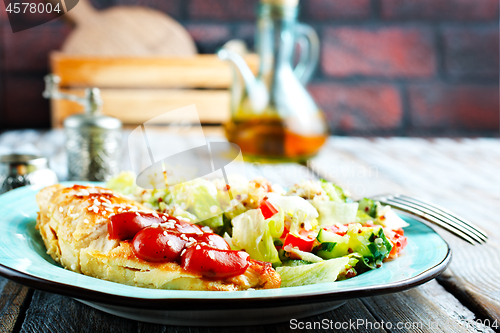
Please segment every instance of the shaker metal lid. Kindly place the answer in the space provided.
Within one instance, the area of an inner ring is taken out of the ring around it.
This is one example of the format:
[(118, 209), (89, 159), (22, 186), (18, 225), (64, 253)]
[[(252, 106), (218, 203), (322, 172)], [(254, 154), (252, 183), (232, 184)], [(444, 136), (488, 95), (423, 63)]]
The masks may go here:
[(76, 114), (72, 116), (67, 117), (64, 122), (64, 126), (68, 128), (77, 128), (96, 127), (110, 130), (117, 129), (121, 129), (122, 123), (119, 119), (112, 117), (107, 116), (100, 114), (92, 114), (85, 113), (81, 114)]

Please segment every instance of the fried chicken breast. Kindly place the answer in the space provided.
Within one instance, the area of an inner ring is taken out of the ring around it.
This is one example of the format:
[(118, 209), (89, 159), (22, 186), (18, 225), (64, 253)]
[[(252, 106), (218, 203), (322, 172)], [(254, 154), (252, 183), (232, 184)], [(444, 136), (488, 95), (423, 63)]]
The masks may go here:
[(41, 235), (49, 255), (67, 269), (90, 276), (106, 280), (134, 286), (150, 288), (187, 290), (228, 291), (246, 290), (250, 288), (259, 289), (279, 288), (281, 281), (279, 274), (272, 268), (271, 264), (250, 259), (250, 264), (244, 273), (230, 278), (217, 280), (205, 278), (201, 275), (185, 270), (176, 262), (155, 263), (139, 259), (135, 254), (129, 241), (120, 241), (108, 238), (108, 222), (111, 216), (125, 210), (138, 210), (152, 212), (151, 210), (110, 190), (98, 187), (81, 186), (65, 187), (61, 185), (55, 185), (43, 189), (37, 195), (36, 199), (40, 209), (36, 226)]

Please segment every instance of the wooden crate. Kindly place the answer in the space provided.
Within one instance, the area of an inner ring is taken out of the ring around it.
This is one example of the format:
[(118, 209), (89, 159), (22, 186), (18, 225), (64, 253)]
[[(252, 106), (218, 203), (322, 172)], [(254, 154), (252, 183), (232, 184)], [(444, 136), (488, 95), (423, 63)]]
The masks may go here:
[[(50, 54), (51, 72), (61, 78), (61, 90), (68, 93), (82, 95), (84, 87), (100, 87), (104, 103), (103, 113), (119, 118), (126, 125), (137, 125), (166, 112), (192, 104), (196, 105), (202, 124), (219, 124), (225, 122), (230, 117), (230, 97), (228, 89), (233, 78), (232, 70), (229, 64), (218, 59), (216, 55), (199, 55), (191, 57), (98, 57), (69, 55), (57, 52)], [(51, 104), (52, 127), (60, 127), (64, 119), (71, 114), (82, 112), (82, 107), (72, 102), (61, 100), (53, 100)], [(258, 59), (256, 55), (249, 55), (245, 59), (254, 73), (258, 70)]]

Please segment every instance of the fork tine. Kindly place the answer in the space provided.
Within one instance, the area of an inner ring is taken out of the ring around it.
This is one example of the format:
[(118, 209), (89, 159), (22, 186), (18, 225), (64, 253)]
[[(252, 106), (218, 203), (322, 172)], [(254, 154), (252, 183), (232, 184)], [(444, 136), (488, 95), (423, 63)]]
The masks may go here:
[(466, 233), (472, 238), (480, 243), (484, 243), (486, 240), (483, 235), (478, 234), (472, 229), (468, 225), (464, 225), (448, 218), (448, 216), (443, 216), (442, 214), (438, 214), (426, 206), (414, 204), (413, 202), (401, 200), (401, 198), (391, 198), (388, 202), (395, 202), (401, 204), (406, 205), (420, 212), (425, 213), (434, 217), (449, 225)]
[(407, 205), (395, 202), (391, 202), (387, 197), (383, 198), (378, 198), (377, 200), (384, 204), (394, 207), (403, 211), (422, 218), (432, 223), (436, 224), (470, 243), (470, 244), (475, 245), (478, 243), (481, 244), (482, 242), (475, 239), (470, 236), (458, 228), (445, 222), (438, 219), (428, 214), (417, 210)]
[(418, 198), (411, 197), (404, 195), (399, 195), (399, 199), (400, 198), (406, 201), (415, 203), (421, 205), (419, 206), (424, 206), (431, 210), (440, 215), (448, 218), (455, 221), (468, 228), (479, 236), (486, 240), (488, 237), (487, 233), (463, 218), (457, 215), (446, 209), (430, 203)]

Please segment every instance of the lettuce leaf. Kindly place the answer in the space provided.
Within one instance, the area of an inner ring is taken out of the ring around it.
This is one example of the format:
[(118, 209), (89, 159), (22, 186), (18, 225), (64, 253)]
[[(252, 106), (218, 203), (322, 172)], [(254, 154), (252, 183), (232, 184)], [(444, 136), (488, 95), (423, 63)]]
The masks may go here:
[(214, 184), (204, 179), (195, 179), (195, 180), (187, 182), (171, 187), (172, 195), (173, 196), (172, 201), (188, 212), (194, 214), (197, 218), (194, 222), (201, 225), (208, 226), (216, 232), (224, 225), (222, 213), (217, 197), (217, 190)]
[(276, 270), (281, 276), (281, 287), (290, 287), (306, 285), (320, 283), (333, 282), (337, 280), (340, 274), (351, 268), (350, 263), (354, 263), (353, 259), (348, 257), (343, 257), (339, 258), (326, 260), (307, 265), (293, 266), (285, 266), (277, 267)]
[(262, 214), (261, 209), (252, 209), (235, 217), (232, 221), (233, 228), (232, 233), (232, 244), (236, 247), (245, 250), (253, 259), (270, 262), (274, 264), (281, 264), (278, 253), (274, 245), (274, 238), (278, 238), (283, 233), (284, 225), (283, 220), (279, 218), (278, 214), (266, 220)]
[(122, 171), (117, 175), (113, 177), (106, 183), (105, 187), (124, 195), (128, 195), (132, 194), (136, 192), (138, 188), (135, 182), (136, 177), (134, 173), (129, 171)]
[(278, 210), (276, 221), (279, 219), (282, 224), (286, 218), (290, 223), (290, 233), (298, 234), (302, 224), (312, 223), (318, 216), (318, 212), (307, 200), (297, 196), (283, 196), (273, 193), (268, 193), (268, 201)]
[(314, 200), (310, 200), (310, 202), (317, 210), (319, 214), (318, 221), (320, 227), (325, 227), (334, 225), (338, 223), (342, 224), (346, 224), (356, 222), (356, 217), (358, 210), (358, 203), (355, 202), (351, 203), (328, 201)]

